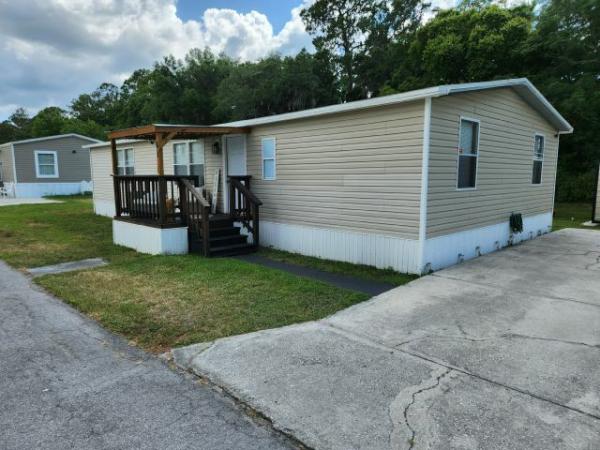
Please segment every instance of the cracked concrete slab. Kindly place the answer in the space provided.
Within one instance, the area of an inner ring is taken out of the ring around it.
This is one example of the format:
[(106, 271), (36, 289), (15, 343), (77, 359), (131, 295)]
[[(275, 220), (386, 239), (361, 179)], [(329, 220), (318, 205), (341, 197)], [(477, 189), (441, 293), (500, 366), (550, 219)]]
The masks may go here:
[(494, 287), (474, 285), (466, 282), (432, 276), (423, 278), (409, 285), (343, 311), (327, 319), (328, 323), (387, 346), (399, 348), (488, 379), (532, 393), (600, 417), (600, 402), (588, 402), (589, 396), (600, 389), (600, 307), (516, 293)]
[(157, 358), (131, 347), (122, 339), (108, 332), (32, 284), (28, 277), (9, 268), (0, 261), (0, 447), (4, 450), (39, 449), (188, 449), (196, 448), (219, 449), (278, 449), (294, 448), (294, 443), (267, 427), (250, 420), (244, 411), (228, 398), (197, 382), (192, 376), (173, 371)]
[(600, 246), (600, 232), (565, 230), (434, 274), (393, 290), (320, 321), (224, 339), (174, 352), (178, 363), (221, 386), (273, 420), (274, 424), (317, 449), (363, 448), (368, 449), (410, 448), (419, 449), (546, 449), (550, 448), (591, 449), (600, 448), (600, 278), (593, 267)]
[(91, 258), (82, 260), (63, 263), (26, 269), (29, 274), (35, 277), (53, 274), (58, 274), (68, 272), (88, 269), (100, 267), (107, 265), (107, 262), (100, 258)]

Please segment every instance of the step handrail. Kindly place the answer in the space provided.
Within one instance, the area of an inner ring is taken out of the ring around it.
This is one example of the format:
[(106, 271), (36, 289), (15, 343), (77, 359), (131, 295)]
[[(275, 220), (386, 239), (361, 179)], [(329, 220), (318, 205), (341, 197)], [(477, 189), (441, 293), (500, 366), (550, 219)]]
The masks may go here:
[(194, 186), (188, 179), (181, 179), (181, 190), (182, 194), (180, 207), (182, 215), (189, 229), (196, 232), (196, 234), (202, 238), (203, 255), (207, 257), (210, 255), (210, 204), (198, 190)]
[(254, 193), (250, 190), (249, 185), (251, 176), (229, 176), (230, 186), (230, 213), (233, 218), (241, 222), (248, 230), (252, 235), (253, 239), (253, 243), (257, 248), (259, 245), (259, 207), (263, 204)]

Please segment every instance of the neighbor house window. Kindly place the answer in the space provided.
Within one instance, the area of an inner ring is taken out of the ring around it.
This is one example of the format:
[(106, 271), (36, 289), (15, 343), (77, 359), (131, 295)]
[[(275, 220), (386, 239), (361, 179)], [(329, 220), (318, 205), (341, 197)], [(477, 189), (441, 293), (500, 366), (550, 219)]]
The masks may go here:
[(262, 171), (264, 180), (276, 180), (276, 142), (275, 138), (262, 138)]
[(190, 142), (188, 143), (177, 143), (173, 145), (174, 157), (174, 171), (175, 175), (188, 175), (197, 176), (199, 179), (199, 186), (204, 186), (204, 148), (202, 143), (198, 142)]
[(118, 149), (117, 152), (118, 159), (117, 160), (117, 175), (134, 175), (134, 150), (130, 148), (131, 149)]
[(39, 178), (56, 178), (59, 176), (58, 172), (58, 168), (57, 155), (56, 151), (35, 151), (35, 160), (36, 176)]
[(478, 157), (479, 139), (479, 122), (472, 120), (461, 118), (460, 125), (458, 155), (458, 166), (457, 189), (472, 189), (476, 187), (476, 181)]
[(540, 135), (535, 135), (534, 144), (533, 166), (532, 179), (532, 184), (541, 184), (542, 180), (542, 173), (545, 141), (544, 136)]

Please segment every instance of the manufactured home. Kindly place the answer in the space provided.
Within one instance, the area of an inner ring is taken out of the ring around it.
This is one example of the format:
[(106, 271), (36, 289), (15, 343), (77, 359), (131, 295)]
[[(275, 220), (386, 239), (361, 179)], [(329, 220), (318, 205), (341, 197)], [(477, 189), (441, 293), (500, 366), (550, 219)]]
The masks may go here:
[(182, 253), (195, 250), (206, 255), (232, 254), (252, 250), (261, 245), (318, 257), (416, 273), (433, 271), (551, 231), (559, 136), (574, 131), (570, 125), (526, 78), (441, 86), (343, 104), (211, 126), (154, 124), (109, 133), (110, 142), (90, 145), (95, 212), (113, 217), (114, 242), (148, 253)]
[(5, 194), (14, 197), (40, 197), (50, 195), (68, 195), (91, 191), (91, 177), (89, 149), (82, 146), (101, 142), (97, 140), (76, 134), (66, 134), (18, 141), (0, 144), (0, 183)]

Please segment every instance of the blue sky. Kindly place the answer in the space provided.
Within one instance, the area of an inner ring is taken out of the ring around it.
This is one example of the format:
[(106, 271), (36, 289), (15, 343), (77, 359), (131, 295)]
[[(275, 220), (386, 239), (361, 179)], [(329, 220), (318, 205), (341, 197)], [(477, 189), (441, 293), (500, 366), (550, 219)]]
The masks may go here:
[(45, 106), (59, 106), (65, 108), (81, 93), (90, 92), (105, 81), (119, 85), (136, 69), (148, 67), (168, 54), (182, 59), (190, 49), (208, 47), (216, 53), (223, 53), (242, 61), (253, 61), (273, 53), (285, 55), (294, 54), (304, 48), (312, 50), (312, 39), (306, 32), (299, 14), (301, 6), (311, 0), (25, 0), (0, 0), (0, 76), (0, 120), (4, 120), (18, 107), (24, 107), (32, 115)]
[(247, 13), (253, 10), (263, 13), (268, 17), (276, 33), (279, 32), (290, 18), (290, 11), (295, 7), (301, 4), (301, 0), (178, 0), (177, 5), (177, 15), (184, 20), (197, 20), (205, 10), (209, 8), (232, 9), (242, 13)]

